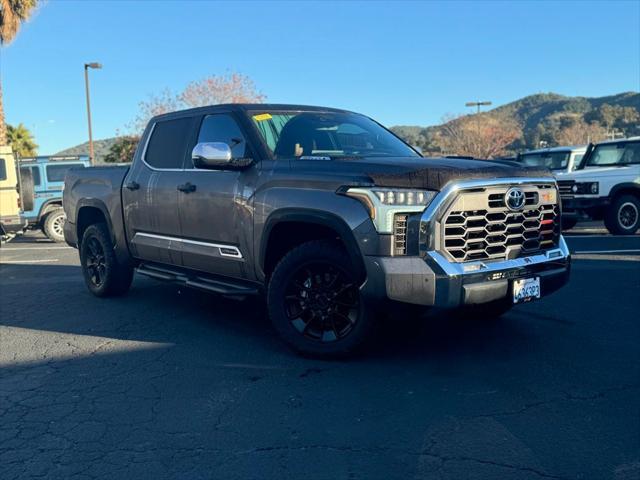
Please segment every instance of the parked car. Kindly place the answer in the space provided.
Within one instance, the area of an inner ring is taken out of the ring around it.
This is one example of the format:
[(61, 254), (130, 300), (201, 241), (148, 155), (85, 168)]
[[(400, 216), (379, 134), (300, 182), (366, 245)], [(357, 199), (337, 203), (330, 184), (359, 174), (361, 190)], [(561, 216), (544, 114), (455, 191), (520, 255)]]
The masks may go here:
[(63, 202), (67, 216), (64, 231), (68, 244), (78, 248), (87, 289), (99, 297), (126, 293), (135, 271), (153, 278), (228, 296), (265, 295), (271, 321), (286, 343), (301, 353), (327, 356), (344, 355), (367, 342), (379, 312), (398, 304), (463, 309), (480, 320), (495, 318), (517, 304), (548, 295), (568, 282), (570, 254), (560, 232), (560, 211), (555, 180), (548, 170), (520, 168), (486, 161), (424, 158), (398, 137), (368, 117), (343, 110), (307, 106), (235, 104), (206, 107), (157, 116), (147, 126), (130, 167), (102, 167), (68, 171)]
[(574, 224), (581, 217), (597, 220), (604, 220), (605, 225), (610, 233), (620, 235), (630, 235), (635, 233), (640, 227), (640, 137), (615, 140), (590, 145), (577, 170), (569, 173), (558, 173), (557, 178), (563, 206), (562, 224)]
[(20, 164), (21, 177), (30, 171), (34, 187), (34, 200), (32, 208), (25, 208), (22, 214), (23, 218), (27, 220), (29, 227), (41, 229), (51, 240), (58, 242), (64, 242), (63, 225), (66, 218), (62, 206), (62, 198), (65, 174), (71, 168), (82, 168), (90, 166), (89, 156), (40, 156), (38, 157), (21, 159)]
[(575, 146), (564, 146), (540, 149), (524, 152), (517, 155), (515, 161), (520, 163), (524, 166), (528, 166), (548, 168), (555, 173), (564, 172), (570, 172), (578, 168), (587, 149), (587, 145), (579, 145)]
[(6, 146), (0, 146), (0, 235), (3, 236), (19, 232), (25, 228), (26, 222), (20, 213), (23, 205), (31, 206), (33, 202), (33, 187), (30, 181), (30, 176), (26, 175), (22, 183), (18, 173), (15, 157), (10, 147)]

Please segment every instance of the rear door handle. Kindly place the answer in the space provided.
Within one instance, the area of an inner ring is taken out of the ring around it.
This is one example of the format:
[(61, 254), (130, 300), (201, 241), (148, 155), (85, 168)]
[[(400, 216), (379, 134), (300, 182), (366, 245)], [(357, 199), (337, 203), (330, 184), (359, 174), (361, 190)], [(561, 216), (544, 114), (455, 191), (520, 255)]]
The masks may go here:
[(130, 181), (125, 184), (125, 188), (126, 188), (130, 190), (136, 190), (140, 188), (140, 184), (134, 181)]
[(195, 185), (188, 182), (187, 183), (176, 186), (178, 190), (185, 193), (191, 193), (196, 191), (196, 185)]

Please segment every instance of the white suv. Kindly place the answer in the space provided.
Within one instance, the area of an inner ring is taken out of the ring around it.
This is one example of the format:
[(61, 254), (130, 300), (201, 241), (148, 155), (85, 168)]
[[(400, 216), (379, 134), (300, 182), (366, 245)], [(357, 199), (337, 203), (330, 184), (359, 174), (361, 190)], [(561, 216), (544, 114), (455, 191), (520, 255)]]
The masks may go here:
[(521, 153), (516, 157), (516, 161), (524, 166), (548, 168), (555, 173), (566, 172), (570, 172), (578, 168), (587, 150), (587, 145), (579, 145), (575, 146), (564, 146), (534, 150)]
[(633, 235), (640, 226), (640, 137), (603, 142), (595, 145), (590, 145), (582, 161), (574, 172), (555, 172), (561, 196), (563, 213), (562, 220), (565, 228), (570, 228), (581, 217), (585, 216), (597, 220), (603, 219), (610, 233), (621, 235)]

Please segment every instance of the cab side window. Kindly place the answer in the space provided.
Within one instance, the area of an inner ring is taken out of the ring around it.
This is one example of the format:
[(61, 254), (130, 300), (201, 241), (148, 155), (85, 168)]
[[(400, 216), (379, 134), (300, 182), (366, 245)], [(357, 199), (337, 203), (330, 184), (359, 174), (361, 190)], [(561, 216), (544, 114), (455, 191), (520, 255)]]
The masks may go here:
[(6, 166), (5, 160), (2, 158), (0, 158), (0, 181), (5, 180), (7, 179), (7, 175)]
[(192, 134), (192, 127), (194, 119), (191, 117), (185, 117), (171, 120), (159, 121), (154, 126), (144, 157), (145, 162), (152, 167), (158, 169), (181, 169), (185, 158), (186, 148)]
[(199, 143), (208, 142), (222, 142), (227, 144), (231, 148), (232, 154), (232, 158), (236, 159), (249, 157), (246, 139), (237, 123), (233, 117), (227, 114), (215, 114), (206, 116), (203, 120), (201, 125), (197, 142)]

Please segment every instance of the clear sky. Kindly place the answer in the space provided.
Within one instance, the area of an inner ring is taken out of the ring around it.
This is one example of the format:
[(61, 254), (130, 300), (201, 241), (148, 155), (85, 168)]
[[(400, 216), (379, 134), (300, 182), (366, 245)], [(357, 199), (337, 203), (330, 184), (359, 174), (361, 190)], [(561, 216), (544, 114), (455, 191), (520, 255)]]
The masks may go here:
[(86, 1), (48, 0), (8, 47), (2, 48), (0, 64), (6, 114), (9, 123), (23, 123), (33, 130), (43, 155), (87, 141), (83, 70), (84, 62), (98, 61), (104, 64), (103, 70), (91, 71), (94, 138), (110, 137), (134, 118), (138, 102), (166, 87), (179, 91), (192, 80), (233, 70), (250, 76), (271, 102), (312, 104), (346, 108), (367, 114), (388, 125), (407, 124), (426, 125), (438, 123), (445, 114), (465, 112), (465, 101), (490, 99), (497, 106), (533, 93), (554, 92), (567, 95), (596, 96), (640, 90), (640, 1), (530, 2), (318, 2)]

